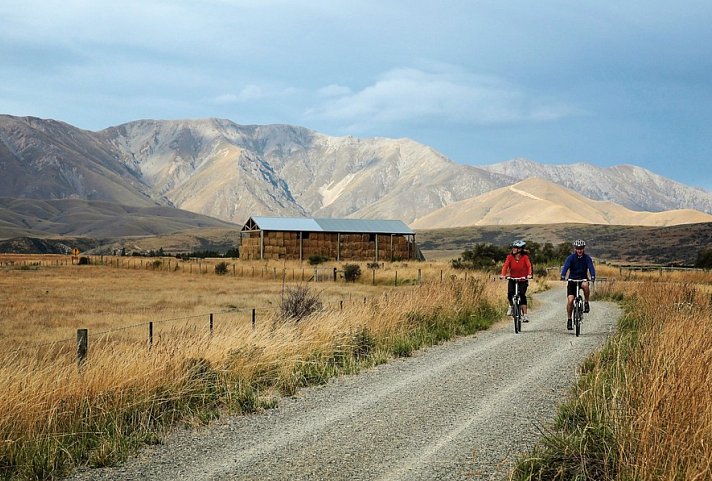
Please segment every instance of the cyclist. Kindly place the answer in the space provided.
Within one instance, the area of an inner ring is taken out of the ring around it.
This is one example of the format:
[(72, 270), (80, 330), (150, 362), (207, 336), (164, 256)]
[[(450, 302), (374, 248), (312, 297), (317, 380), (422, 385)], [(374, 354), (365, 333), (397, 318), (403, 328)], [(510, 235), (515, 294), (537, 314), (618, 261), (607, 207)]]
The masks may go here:
[[(588, 279), (592, 281), (595, 279), (595, 270), (592, 259), (589, 255), (584, 252), (586, 244), (583, 239), (578, 239), (573, 242), (574, 252), (567, 257), (561, 272), (561, 280), (565, 280), (567, 271), (570, 279)], [(568, 281), (567, 286), (567, 330), (573, 330), (572, 320), (573, 304), (576, 291), (576, 283)], [(589, 302), (590, 291), (588, 282), (582, 282), (581, 287), (584, 293), (585, 300), (584, 307), (584, 312), (588, 313), (590, 311)]]
[[(526, 244), (523, 240), (517, 240), (511, 243), (511, 253), (508, 254), (502, 269), (500, 279), (509, 276), (507, 297), (509, 305), (507, 315), (512, 315), (512, 300), (515, 290), (515, 282), (518, 282), (510, 278), (524, 278), (531, 279), (533, 270), (531, 262), (525, 250)], [(529, 322), (527, 311), (527, 303), (526, 292), (528, 285), (528, 281), (520, 281), (519, 287), (520, 301), (523, 322)]]

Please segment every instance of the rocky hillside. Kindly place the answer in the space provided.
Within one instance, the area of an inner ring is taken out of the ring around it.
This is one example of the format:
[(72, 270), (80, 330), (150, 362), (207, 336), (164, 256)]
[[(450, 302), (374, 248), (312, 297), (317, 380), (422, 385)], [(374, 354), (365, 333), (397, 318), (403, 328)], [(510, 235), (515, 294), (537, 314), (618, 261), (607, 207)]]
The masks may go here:
[(590, 198), (615, 202), (634, 210), (658, 211), (688, 208), (712, 213), (712, 194), (677, 183), (631, 165), (601, 170), (591, 165), (549, 166), (523, 160), (482, 167), (456, 164), (433, 149), (408, 139), (332, 137), (301, 127), (285, 125), (239, 125), (227, 120), (141, 120), (90, 133), (62, 122), (25, 117), (0, 116), (0, 197), (16, 198), (101, 200), (129, 206), (163, 206), (174, 207), (240, 224), (251, 215), (267, 215), (393, 218), (410, 223), (440, 208), (514, 183), (533, 174), (557, 183)]
[(694, 209), (712, 214), (712, 195), (708, 192), (679, 183), (634, 165), (623, 165), (606, 168), (602, 168), (583, 163), (563, 165), (551, 165), (538, 163), (525, 159), (515, 159), (510, 161), (482, 167), (483, 169), (510, 177), (518, 181), (531, 177), (542, 178), (563, 186), (591, 199), (611, 201), (636, 211), (658, 211), (678, 209)]

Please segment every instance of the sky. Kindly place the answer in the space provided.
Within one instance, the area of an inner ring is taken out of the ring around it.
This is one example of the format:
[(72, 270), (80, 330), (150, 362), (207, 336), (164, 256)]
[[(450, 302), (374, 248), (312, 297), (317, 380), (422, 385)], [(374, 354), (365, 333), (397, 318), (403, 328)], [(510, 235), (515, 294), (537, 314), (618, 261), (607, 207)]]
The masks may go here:
[(292, 124), (335, 136), (409, 138), (431, 147), (460, 164), (485, 165), (521, 157), (548, 164), (587, 163), (603, 167), (629, 163), (680, 182), (712, 191), (712, 3), (708, 0), (649, 1), (393, 0), (90, 0), (3, 0), (0, 4), (0, 114), (57, 119), (93, 131), (140, 119), (178, 119), (225, 118), (240, 124)]

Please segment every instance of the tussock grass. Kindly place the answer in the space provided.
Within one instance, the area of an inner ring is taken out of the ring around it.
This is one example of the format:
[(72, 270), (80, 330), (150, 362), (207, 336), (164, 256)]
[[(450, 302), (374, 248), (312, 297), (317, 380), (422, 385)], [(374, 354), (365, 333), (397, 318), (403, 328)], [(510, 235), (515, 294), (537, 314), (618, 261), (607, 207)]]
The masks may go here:
[[(0, 276), (0, 324), (3, 334), (0, 344), (0, 479), (51, 479), (67, 473), (80, 464), (99, 466), (117, 463), (143, 444), (159, 442), (163, 433), (178, 423), (203, 424), (226, 412), (241, 413), (273, 407), (280, 396), (293, 394), (303, 386), (326, 382), (329, 378), (383, 362), (396, 356), (407, 356), (420, 347), (485, 328), (500, 318), (503, 302), (502, 285), (481, 274), (435, 276), (419, 285), (393, 287), (330, 283), (313, 284), (325, 308), (295, 322), (280, 315), (279, 305), (285, 286), (283, 282), (201, 274), (181, 275), (165, 271), (117, 269), (104, 266), (41, 266), (36, 271), (4, 267)], [(75, 336), (77, 327), (89, 327), (89, 356), (81, 366), (77, 366)], [(152, 347), (148, 349), (145, 327), (148, 320), (181, 319), (157, 324)], [(262, 309), (254, 330), (246, 311), (254, 306)], [(206, 312), (219, 311), (212, 335), (208, 332)]]
[(521, 460), (510, 479), (565, 480), (708, 480), (712, 471), (712, 326), (709, 286), (712, 282), (712, 273), (687, 273), (639, 274), (635, 280), (614, 279), (596, 288), (598, 296), (623, 301), (626, 315), (619, 321), (618, 332), (603, 349), (587, 360), (581, 368), (581, 377), (569, 400), (561, 409), (554, 427), (545, 433), (542, 443)]

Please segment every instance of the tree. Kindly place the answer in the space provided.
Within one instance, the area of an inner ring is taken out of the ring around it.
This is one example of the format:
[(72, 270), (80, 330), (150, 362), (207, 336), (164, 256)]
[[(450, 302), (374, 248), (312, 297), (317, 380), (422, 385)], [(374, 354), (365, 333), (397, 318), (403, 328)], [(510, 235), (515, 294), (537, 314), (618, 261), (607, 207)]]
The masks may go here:
[(695, 263), (695, 267), (706, 269), (712, 269), (712, 249), (703, 249), (698, 251), (697, 258)]

